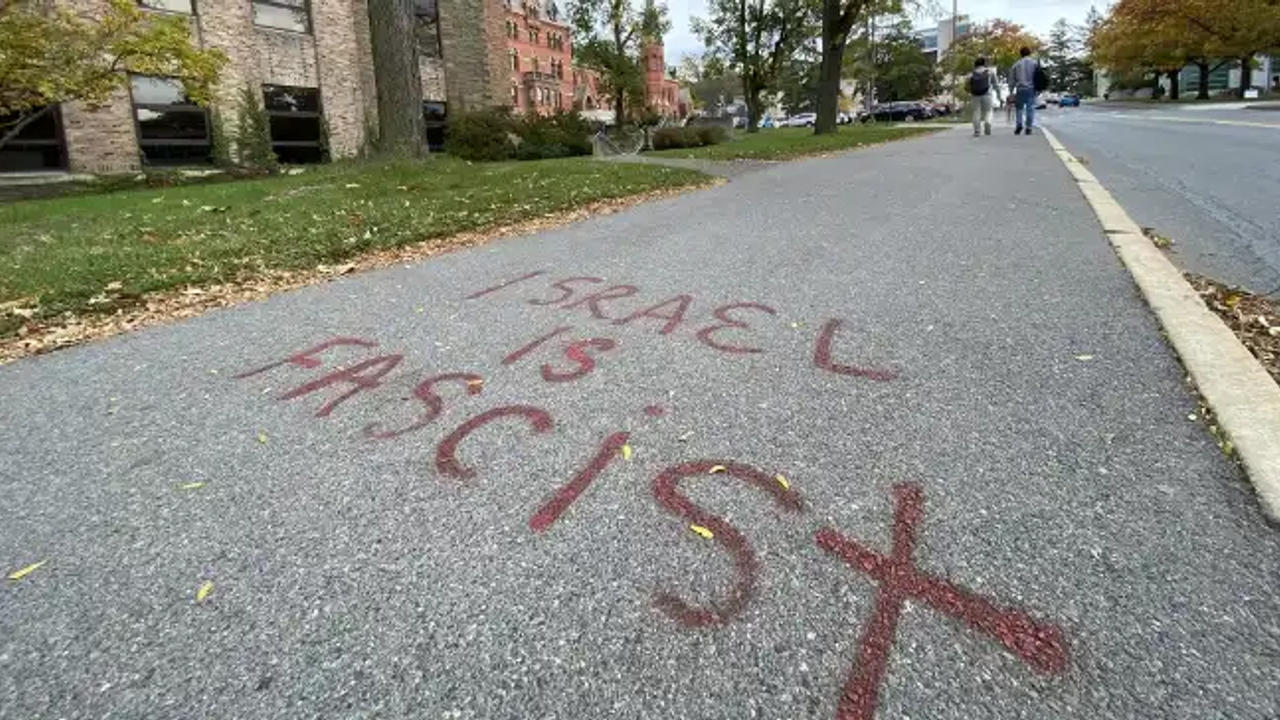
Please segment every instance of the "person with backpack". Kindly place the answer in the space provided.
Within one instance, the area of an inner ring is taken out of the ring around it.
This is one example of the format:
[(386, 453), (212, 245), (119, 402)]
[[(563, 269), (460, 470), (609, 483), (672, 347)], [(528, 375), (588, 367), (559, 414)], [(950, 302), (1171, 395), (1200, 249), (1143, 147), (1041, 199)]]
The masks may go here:
[(1010, 85), (1016, 100), (1016, 116), (1015, 135), (1022, 134), (1025, 128), (1026, 135), (1031, 135), (1034, 127), (1036, 96), (1047, 88), (1048, 82), (1047, 76), (1038, 61), (1031, 57), (1031, 50), (1025, 46), (1020, 49), (1020, 58), (1013, 66), (1010, 72)]
[(994, 106), (993, 95), (999, 98), (999, 89), (996, 76), (992, 69), (987, 66), (986, 57), (978, 57), (975, 61), (973, 71), (969, 79), (968, 88), (972, 97), (973, 109), (972, 119), (975, 138), (981, 134), (991, 135), (991, 125)]

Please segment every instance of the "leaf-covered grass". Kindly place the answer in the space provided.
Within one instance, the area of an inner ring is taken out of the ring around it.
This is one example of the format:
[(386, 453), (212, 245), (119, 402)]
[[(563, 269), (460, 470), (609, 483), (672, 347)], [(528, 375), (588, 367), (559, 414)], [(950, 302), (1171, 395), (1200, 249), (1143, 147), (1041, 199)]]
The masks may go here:
[(850, 149), (866, 145), (907, 138), (931, 132), (937, 129), (898, 125), (848, 125), (840, 127), (836, 134), (814, 135), (812, 128), (787, 128), (763, 129), (756, 133), (735, 133), (733, 139), (721, 144), (697, 148), (658, 151), (649, 154), (659, 156), (719, 160), (749, 159), (768, 160), (781, 160)]
[(64, 313), (109, 310), (149, 292), (249, 278), (271, 270), (308, 268), (357, 256), (364, 252), (446, 237), (460, 232), (519, 222), (595, 202), (699, 183), (707, 177), (692, 171), (649, 165), (595, 162), (584, 158), (516, 163), (472, 164), (443, 157), (422, 162), (351, 162), (313, 168), (299, 175), (17, 202), (0, 206), (0, 337), (13, 335), (23, 323)]

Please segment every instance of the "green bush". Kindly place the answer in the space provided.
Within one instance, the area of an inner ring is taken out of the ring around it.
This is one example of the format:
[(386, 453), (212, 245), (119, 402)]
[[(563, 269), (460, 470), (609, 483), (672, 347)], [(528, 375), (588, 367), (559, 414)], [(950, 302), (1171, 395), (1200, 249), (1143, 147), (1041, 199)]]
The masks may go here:
[(277, 170), (279, 163), (272, 147), (270, 132), (269, 116), (262, 104), (259, 93), (255, 93), (253, 86), (247, 86), (240, 92), (235, 142), (239, 165), (250, 170), (269, 172)]
[(716, 125), (705, 125), (692, 128), (697, 131), (700, 144), (704, 146), (718, 144), (727, 141), (729, 136), (728, 132), (724, 127)]
[(655, 150), (692, 148), (721, 143), (728, 139), (728, 133), (724, 128), (717, 126), (691, 126), (689, 127), (670, 127), (662, 128), (654, 132), (652, 136), (652, 143)]
[(503, 161), (515, 157), (516, 147), (511, 138), (517, 124), (505, 107), (458, 114), (450, 118), (445, 147), (447, 153), (468, 161)]
[(521, 144), (515, 156), (519, 159), (540, 159), (592, 154), (591, 140), (592, 130), (589, 122), (575, 112), (561, 112), (547, 116), (530, 115), (521, 119), (514, 131), (521, 137)]

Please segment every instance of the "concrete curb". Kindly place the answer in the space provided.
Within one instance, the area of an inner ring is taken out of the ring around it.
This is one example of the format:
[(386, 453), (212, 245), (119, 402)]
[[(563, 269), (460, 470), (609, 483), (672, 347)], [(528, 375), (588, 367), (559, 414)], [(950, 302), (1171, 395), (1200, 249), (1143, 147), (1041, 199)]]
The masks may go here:
[(1102, 228), (1167, 333), (1171, 343), (1238, 454), (1268, 516), (1280, 523), (1280, 388), (1225, 324), (1204, 305), (1189, 283), (1091, 173), (1050, 132), (1041, 128), (1045, 138), (1068, 170), (1097, 215)]

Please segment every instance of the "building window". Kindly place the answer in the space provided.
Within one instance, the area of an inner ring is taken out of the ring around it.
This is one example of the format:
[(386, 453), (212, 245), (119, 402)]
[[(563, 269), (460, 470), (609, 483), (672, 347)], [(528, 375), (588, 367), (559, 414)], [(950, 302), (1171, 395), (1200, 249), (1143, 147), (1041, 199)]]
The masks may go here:
[(142, 7), (149, 9), (176, 13), (193, 14), (193, 0), (138, 0), (138, 4)]
[(423, 109), (428, 149), (432, 152), (438, 152), (443, 151), (447, 124), (447, 106), (445, 102), (429, 101), (423, 101)]
[(180, 164), (209, 162), (211, 147), (208, 114), (206, 110), (194, 104), (186, 95), (181, 82), (173, 78), (139, 75), (130, 75), (131, 89), (139, 143), (145, 164)]
[(539, 72), (540, 68), (540, 59), (536, 56), (532, 58), (532, 69), (534, 73)]
[(253, 0), (253, 21), (255, 25), (304, 33), (310, 33), (309, 0)]
[(421, 57), (436, 58), (442, 57), (439, 29), (437, 0), (415, 0), (415, 39), (418, 53)]
[[(62, 139), (59, 107), (54, 106), (23, 127), (20, 132), (0, 149), (0, 171), (18, 172), (25, 171), (61, 169), (65, 167), (64, 145)], [(17, 115), (0, 115), (0, 135), (7, 134), (20, 119)]]
[(518, 51), (512, 48), (509, 52), (511, 71), (519, 71), (520, 67)]
[(263, 85), (264, 106), (269, 118), (270, 135), (273, 150), (281, 162), (293, 164), (322, 162), (326, 160), (324, 132), (319, 92), (318, 88), (312, 88), (272, 85)]
[(519, 107), (519, 89), (517, 85), (513, 85), (511, 89), (511, 93), (512, 107)]

